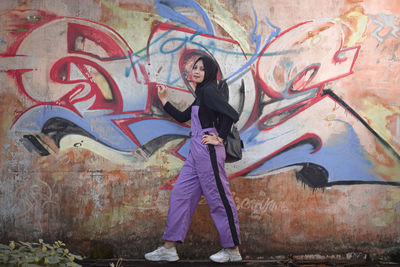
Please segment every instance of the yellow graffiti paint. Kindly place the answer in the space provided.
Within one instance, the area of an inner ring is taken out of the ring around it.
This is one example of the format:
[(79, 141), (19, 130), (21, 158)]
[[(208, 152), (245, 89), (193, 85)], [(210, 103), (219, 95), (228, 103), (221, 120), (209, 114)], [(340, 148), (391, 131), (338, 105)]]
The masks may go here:
[(362, 42), (366, 39), (365, 31), (366, 31), (368, 21), (368, 17), (364, 13), (363, 9), (360, 7), (356, 7), (342, 16), (340, 17), (340, 21), (348, 27), (349, 33), (345, 35), (345, 40), (344, 47), (349, 47), (353, 46)]
[[(387, 118), (396, 114), (400, 113), (400, 108), (392, 106), (386, 106), (376, 97), (368, 96), (362, 99), (363, 108), (360, 110), (360, 114), (367, 118), (370, 125), (377, 133), (390, 143), (391, 138), (392, 140), (392, 135), (389, 129), (387, 128), (388, 122)], [(400, 152), (398, 149), (397, 151), (399, 154)]]
[(107, 100), (113, 100), (113, 97), (112, 90), (108, 82), (103, 75), (94, 68), (88, 67), (88, 69), (94, 81), (98, 86), (106, 101)]
[[(108, 9), (112, 15), (112, 17), (107, 18), (107, 25), (117, 31), (129, 45), (132, 49), (134, 53), (142, 51), (146, 51), (145, 49), (147, 46), (148, 37), (151, 33), (153, 23), (156, 21), (161, 21), (166, 20), (159, 16), (158, 16), (154, 6), (154, 11), (150, 13), (144, 11), (140, 11), (130, 8), (125, 7), (127, 6), (121, 7), (118, 5), (118, 1), (108, 0), (101, 0), (101, 4), (103, 9)], [(149, 4), (143, 3), (141, 5), (145, 6)], [(151, 8), (153, 6), (148, 6)]]
[(336, 119), (336, 114), (329, 114), (326, 118), (327, 121), (331, 121)]
[[(400, 111), (398, 107), (383, 105), (379, 98), (372, 96), (367, 96), (362, 99), (362, 107), (358, 112), (365, 118), (367, 118), (368, 123), (382, 138), (388, 142), (392, 149), (398, 153), (400, 153), (399, 149), (394, 144), (392, 134), (388, 128), (388, 119), (395, 114), (398, 114)], [(399, 181), (400, 165), (397, 159), (393, 153), (390, 153), (388, 149), (378, 141), (376, 141), (372, 144), (374, 149), (369, 152), (370, 156), (370, 160), (374, 163), (375, 168), (374, 172), (385, 180), (390, 181)]]

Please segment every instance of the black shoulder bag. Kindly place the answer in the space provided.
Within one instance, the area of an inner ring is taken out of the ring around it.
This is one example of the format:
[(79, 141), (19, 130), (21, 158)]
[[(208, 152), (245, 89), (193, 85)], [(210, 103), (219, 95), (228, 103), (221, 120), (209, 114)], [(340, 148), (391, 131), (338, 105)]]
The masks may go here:
[[(226, 153), (226, 157), (225, 162), (226, 162), (230, 163), (238, 161), (242, 159), (242, 149), (244, 146), (239, 133), (235, 125), (232, 125), (231, 129), (227, 137), (225, 141), (224, 139), (224, 144)], [(226, 80), (221, 80), (219, 84), (218, 85), (217, 91), (220, 96), (227, 102), (228, 102), (229, 96), (229, 91), (228, 86), (226, 82)]]
[(231, 131), (229, 133), (224, 143), (226, 153), (226, 157), (225, 162), (231, 163), (234, 162), (238, 161), (242, 159), (242, 149), (244, 146), (239, 134), (239, 132), (236, 127), (235, 125), (232, 125)]

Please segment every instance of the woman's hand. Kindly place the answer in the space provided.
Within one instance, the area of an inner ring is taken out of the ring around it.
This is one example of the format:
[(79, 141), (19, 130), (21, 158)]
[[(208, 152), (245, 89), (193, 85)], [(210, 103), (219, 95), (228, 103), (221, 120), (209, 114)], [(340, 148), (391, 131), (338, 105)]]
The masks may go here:
[(224, 141), (219, 137), (214, 134), (216, 133), (212, 133), (209, 135), (206, 134), (202, 136), (201, 144), (207, 144), (218, 145), (222, 143)]
[(166, 104), (167, 100), (167, 87), (165, 85), (161, 84), (157, 84), (158, 94), (158, 96), (160, 100), (161, 101), (163, 106)]

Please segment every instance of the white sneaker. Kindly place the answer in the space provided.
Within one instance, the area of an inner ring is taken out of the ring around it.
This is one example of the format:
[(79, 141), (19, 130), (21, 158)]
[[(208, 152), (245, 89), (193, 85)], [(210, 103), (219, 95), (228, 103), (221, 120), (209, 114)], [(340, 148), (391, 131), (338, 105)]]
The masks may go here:
[(175, 261), (179, 260), (179, 258), (175, 247), (168, 249), (163, 246), (161, 246), (155, 250), (144, 255), (145, 259), (151, 261), (167, 261), (172, 262), (170, 261)]
[(239, 252), (233, 249), (227, 248), (225, 248), (210, 256), (210, 259), (215, 262), (221, 263), (230, 262), (235, 262), (242, 261), (242, 258)]

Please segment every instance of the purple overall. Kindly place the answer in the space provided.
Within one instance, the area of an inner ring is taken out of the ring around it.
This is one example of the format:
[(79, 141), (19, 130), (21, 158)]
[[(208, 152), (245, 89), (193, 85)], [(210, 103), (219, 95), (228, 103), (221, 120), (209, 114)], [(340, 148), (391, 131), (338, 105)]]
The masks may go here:
[(215, 128), (210, 128), (202, 129), (198, 115), (199, 106), (192, 106), (191, 117), (191, 136), (190, 151), (178, 178), (172, 191), (166, 227), (164, 232), (163, 239), (169, 241), (183, 242), (189, 227), (191, 218), (203, 193), (209, 206), (212, 218), (219, 233), (221, 246), (224, 248), (232, 247), (240, 244), (240, 238), (238, 218), (235, 204), (229, 187), (229, 183), (227, 177), (224, 167), (225, 161), (225, 147), (221, 144), (216, 146), (212, 145), (205, 145), (201, 144), (202, 136), (207, 133), (213, 133), (218, 134)]

